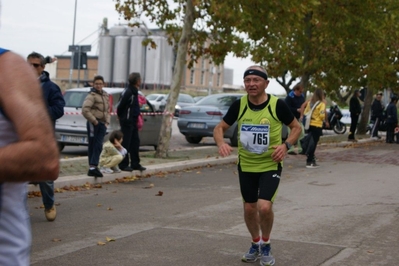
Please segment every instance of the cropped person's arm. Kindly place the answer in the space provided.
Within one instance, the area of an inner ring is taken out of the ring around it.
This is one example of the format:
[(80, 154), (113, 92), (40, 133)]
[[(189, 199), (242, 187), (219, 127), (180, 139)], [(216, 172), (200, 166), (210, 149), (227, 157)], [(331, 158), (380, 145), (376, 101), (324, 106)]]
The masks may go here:
[(45, 105), (40, 85), (32, 70), (21, 56), (8, 52), (0, 56), (0, 106), (7, 117), (13, 124), (18, 136), (18, 141), (0, 148), (0, 182), (40, 181), (49, 180), (54, 180), (58, 177), (59, 171), (59, 153), (52, 126), (48, 112)]

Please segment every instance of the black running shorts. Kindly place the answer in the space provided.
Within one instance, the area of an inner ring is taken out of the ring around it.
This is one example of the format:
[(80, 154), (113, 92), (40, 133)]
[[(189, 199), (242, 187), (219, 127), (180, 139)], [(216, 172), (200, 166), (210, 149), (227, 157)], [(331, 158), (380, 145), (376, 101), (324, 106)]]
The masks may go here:
[(274, 198), (277, 193), (278, 187), (279, 185), (282, 168), (281, 164), (278, 165), (278, 170), (273, 170), (265, 172), (255, 173), (242, 171), (239, 164), (238, 167), (239, 180), (241, 192), (244, 202), (250, 203), (254, 203), (258, 201), (258, 199), (262, 199), (273, 202)]

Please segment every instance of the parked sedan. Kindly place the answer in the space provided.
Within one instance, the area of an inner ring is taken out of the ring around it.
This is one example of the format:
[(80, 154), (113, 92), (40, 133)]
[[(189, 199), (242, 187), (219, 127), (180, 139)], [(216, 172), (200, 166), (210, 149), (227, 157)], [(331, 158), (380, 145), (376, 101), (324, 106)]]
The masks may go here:
[[(185, 137), (188, 142), (191, 143), (197, 144), (201, 141), (203, 137), (213, 137), (213, 131), (215, 127), (222, 119), (233, 102), (241, 98), (245, 94), (214, 94), (205, 97), (193, 105), (186, 106), (180, 110), (178, 121), (178, 126), (179, 130)], [(232, 146), (237, 146), (237, 123), (234, 123), (225, 133), (224, 137), (229, 138)]]
[(147, 100), (151, 103), (154, 108), (155, 111), (163, 111), (165, 107), (166, 103), (167, 94), (150, 94), (146, 96)]
[[(186, 106), (195, 104), (196, 103), (194, 99), (191, 95), (182, 93), (179, 93), (176, 105), (175, 106), (175, 110), (174, 115), (175, 117), (179, 117), (179, 112), (181, 108)], [(165, 108), (164, 106), (163, 108)], [(168, 96), (169, 98), (169, 95)]]
[[(91, 88), (74, 88), (66, 91), (64, 97), (66, 104), (64, 110), (64, 116), (56, 121), (55, 132), (57, 141), (61, 150), (67, 145), (88, 145), (86, 123), (86, 119), (81, 115), (82, 105), (90, 89)], [(155, 113), (151, 105), (148, 102), (141, 107), (141, 114), (143, 115), (144, 121), (143, 129), (139, 133), (141, 146), (152, 146), (157, 147), (158, 143), (159, 134), (163, 118), (161, 114)], [(117, 118), (116, 111), (117, 105), (123, 88), (102, 88), (110, 95), (109, 99), (111, 108), (111, 119), (110, 124), (107, 129), (106, 135), (103, 141), (107, 141), (110, 133), (114, 130), (120, 129), (119, 122)]]
[[(195, 105), (187, 106), (181, 109), (178, 121), (178, 126), (179, 130), (185, 137), (188, 142), (194, 144), (200, 143), (203, 137), (213, 137), (213, 131), (216, 126), (223, 118), (230, 106), (237, 100), (241, 98), (244, 94), (236, 94), (216, 94), (207, 96), (200, 100)], [(224, 138), (229, 138), (231, 145), (236, 147), (238, 144), (237, 133), (238, 127), (236, 121), (224, 134)], [(287, 127), (283, 124), (282, 135), (282, 140), (286, 139), (288, 134)]]

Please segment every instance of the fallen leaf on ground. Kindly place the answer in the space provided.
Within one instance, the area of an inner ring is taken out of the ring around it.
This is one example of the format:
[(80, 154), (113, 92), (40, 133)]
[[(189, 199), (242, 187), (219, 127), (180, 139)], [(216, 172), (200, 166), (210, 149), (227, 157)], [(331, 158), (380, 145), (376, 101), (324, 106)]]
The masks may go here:
[(99, 241), (98, 240), (97, 245), (101, 245), (100, 246), (107, 244), (106, 243)]
[(158, 195), (157, 193), (156, 196), (162, 196), (163, 194), (163, 192), (162, 191), (158, 191)]
[(51, 242), (60, 242), (62, 240), (60, 239), (55, 238), (51, 240), (53, 241)]
[(149, 186), (144, 187), (145, 189), (149, 189), (154, 187), (154, 184), (150, 183), (152, 184), (147, 185)]
[(108, 242), (115, 241), (115, 239), (107, 237), (106, 238), (107, 243)]

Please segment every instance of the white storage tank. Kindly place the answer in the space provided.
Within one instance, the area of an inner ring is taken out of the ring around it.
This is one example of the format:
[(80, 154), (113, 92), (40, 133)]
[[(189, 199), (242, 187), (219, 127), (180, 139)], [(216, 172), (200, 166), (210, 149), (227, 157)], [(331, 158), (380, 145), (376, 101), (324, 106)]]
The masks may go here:
[(147, 83), (146, 78), (145, 68), (146, 62), (145, 57), (146, 59), (146, 49), (147, 48), (142, 45), (143, 40), (145, 40), (145, 37), (141, 36), (133, 36), (132, 38), (131, 36), (130, 51), (129, 73), (135, 72), (139, 72), (141, 74), (142, 80), (143, 83)]
[(99, 48), (98, 67), (98, 74), (104, 77), (105, 82), (112, 82), (113, 57), (114, 45), (114, 38), (110, 36), (101, 36), (99, 42), (100, 50)]
[(116, 37), (115, 38), (114, 45), (114, 49), (113, 72), (113, 79), (112, 79), (114, 83), (124, 83), (128, 80), (129, 62), (130, 39), (130, 37), (126, 36), (118, 36)]
[(115, 36), (113, 37), (120, 36), (126, 36), (127, 34), (127, 28), (126, 26), (118, 25), (116, 26), (115, 26), (111, 28), (110, 27), (109, 34), (111, 36)]
[(152, 47), (147, 47), (146, 56), (146, 82), (147, 84), (151, 84), (152, 88), (159, 88), (158, 85), (160, 84), (161, 76), (161, 67), (160, 69), (162, 58), (162, 50), (161, 43), (162, 37), (158, 36), (151, 36), (151, 38), (156, 45), (155, 49), (150, 48)]
[(163, 38), (162, 45), (162, 54), (161, 69), (162, 73), (161, 78), (161, 83), (169, 87), (171, 84), (173, 74), (172, 69), (174, 64), (174, 60), (173, 47), (169, 45), (166, 38)]

